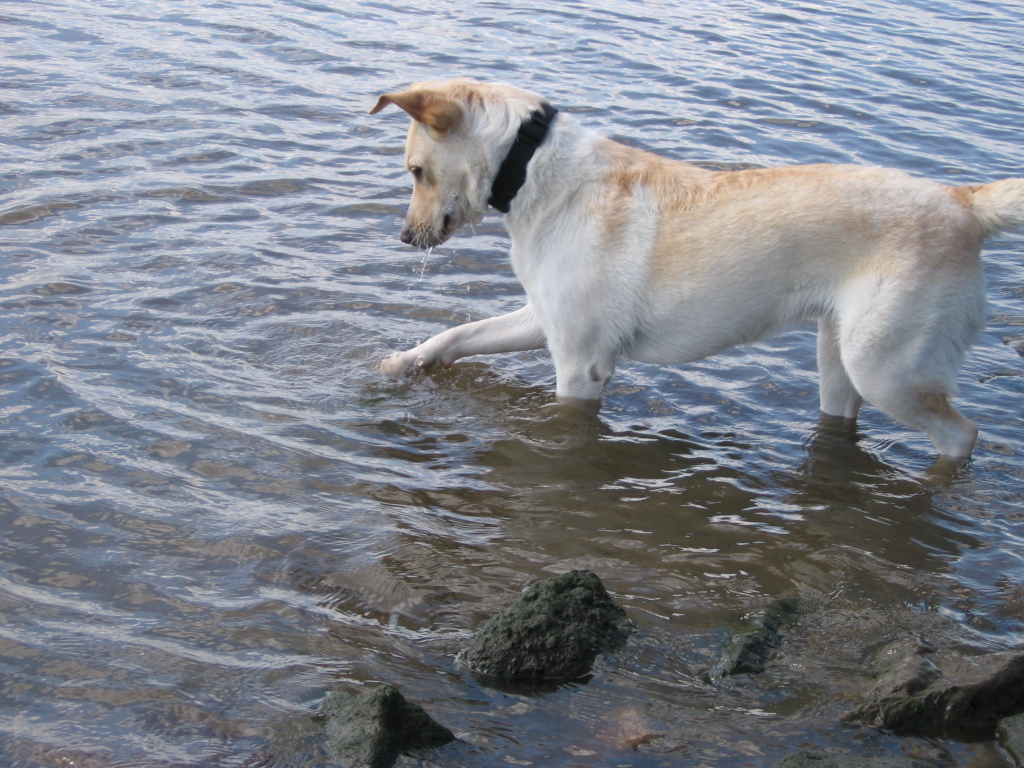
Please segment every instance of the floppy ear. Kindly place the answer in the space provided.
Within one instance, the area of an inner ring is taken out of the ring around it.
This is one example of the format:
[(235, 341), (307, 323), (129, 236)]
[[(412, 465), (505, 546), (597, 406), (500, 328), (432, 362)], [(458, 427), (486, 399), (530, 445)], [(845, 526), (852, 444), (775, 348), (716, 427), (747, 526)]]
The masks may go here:
[(382, 95), (368, 114), (376, 114), (389, 104), (395, 104), (406, 112), (415, 120), (440, 133), (447, 133), (457, 128), (463, 118), (463, 110), (459, 104), (448, 96), (432, 90), (410, 90), (402, 92)]

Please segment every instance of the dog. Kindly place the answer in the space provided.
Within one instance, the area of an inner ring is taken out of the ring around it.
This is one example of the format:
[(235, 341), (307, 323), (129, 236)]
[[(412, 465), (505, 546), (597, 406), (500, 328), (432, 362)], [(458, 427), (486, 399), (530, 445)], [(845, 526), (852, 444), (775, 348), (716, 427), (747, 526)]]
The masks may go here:
[(803, 319), (816, 319), (821, 412), (854, 423), (863, 400), (929, 437), (940, 457), (963, 460), (971, 455), (979, 429), (952, 406), (957, 374), (987, 315), (980, 250), (985, 239), (1001, 231), (1024, 228), (1024, 177), (975, 186), (947, 186), (881, 167), (820, 164), (718, 172), (629, 147), (590, 131), (539, 96), (508, 85), (459, 79), (425, 82), (379, 97), (370, 115), (394, 103), (412, 118), (404, 154), (414, 187), (401, 241), (424, 250), (442, 244), (465, 224), (478, 223), (492, 207), (503, 213), (511, 241), (511, 262), (528, 298), (518, 311), (448, 329), (414, 348), (385, 357), (380, 367), (390, 375), (445, 365), (467, 356), (548, 348), (555, 364), (558, 401), (598, 403), (620, 356), (647, 363), (683, 364), (744, 344)]

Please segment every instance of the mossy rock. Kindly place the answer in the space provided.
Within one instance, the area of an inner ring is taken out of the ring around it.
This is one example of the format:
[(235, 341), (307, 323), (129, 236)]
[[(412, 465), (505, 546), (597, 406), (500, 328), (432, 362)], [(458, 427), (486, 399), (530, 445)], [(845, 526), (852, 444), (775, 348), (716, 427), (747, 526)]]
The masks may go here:
[(599, 654), (615, 650), (624, 645), (633, 627), (622, 608), (615, 604), (598, 577), (590, 571), (575, 570), (535, 583), (525, 590), (521, 599), (484, 623), (458, 657), (460, 663), (482, 675), (513, 680), (562, 680), (578, 678), (588, 674)]
[(326, 728), (332, 751), (343, 768), (390, 768), (401, 754), (410, 750), (440, 747), (456, 739), (452, 732), (432, 719), (419, 705), (406, 700), (395, 686), (384, 685), (362, 693), (334, 692), (329, 695), (319, 715), (327, 721)]

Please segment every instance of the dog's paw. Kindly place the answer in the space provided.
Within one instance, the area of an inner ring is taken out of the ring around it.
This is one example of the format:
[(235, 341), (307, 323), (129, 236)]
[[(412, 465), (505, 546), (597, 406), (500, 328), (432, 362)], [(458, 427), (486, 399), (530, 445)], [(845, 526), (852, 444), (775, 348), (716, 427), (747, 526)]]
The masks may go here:
[(418, 371), (428, 370), (439, 364), (446, 368), (450, 367), (452, 362), (436, 357), (436, 351), (431, 346), (425, 344), (404, 352), (396, 352), (387, 356), (380, 362), (379, 367), (382, 372), (389, 375), (403, 375)]
[(404, 352), (395, 352), (383, 358), (379, 364), (379, 370), (383, 373), (389, 375), (398, 376), (403, 375), (415, 370), (415, 361), (410, 361)]

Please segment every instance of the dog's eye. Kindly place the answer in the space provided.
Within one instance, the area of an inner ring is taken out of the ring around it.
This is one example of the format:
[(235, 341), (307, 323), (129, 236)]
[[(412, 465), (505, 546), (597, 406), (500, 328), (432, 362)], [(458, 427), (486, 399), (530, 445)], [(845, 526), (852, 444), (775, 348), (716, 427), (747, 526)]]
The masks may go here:
[(416, 181), (423, 181), (423, 169), (418, 166), (413, 166), (408, 169)]

